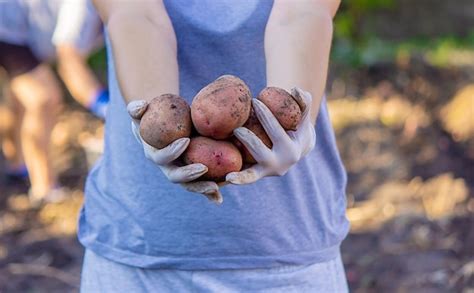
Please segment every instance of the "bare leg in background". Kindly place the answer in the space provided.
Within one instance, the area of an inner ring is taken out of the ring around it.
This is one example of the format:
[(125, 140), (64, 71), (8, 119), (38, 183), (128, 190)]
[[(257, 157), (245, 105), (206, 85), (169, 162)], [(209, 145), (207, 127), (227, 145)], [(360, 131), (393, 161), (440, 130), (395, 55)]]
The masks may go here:
[(7, 105), (2, 108), (2, 150), (4, 155), (8, 162), (8, 166), (10, 170), (20, 170), (25, 164), (22, 151), (21, 142), (21, 133), (20, 131), (24, 113), (24, 109), (12, 92), (8, 86), (4, 88), (3, 94), (7, 101)]
[(24, 159), (29, 173), (31, 185), (31, 193), (33, 197), (41, 198), (46, 195), (53, 189), (56, 184), (56, 177), (54, 173), (49, 155), (50, 136), (55, 123), (61, 105), (62, 95), (59, 83), (51, 68), (46, 65), (42, 64), (29, 72), (18, 76), (12, 79), (10, 85), (13, 96), (19, 103), (24, 110), (20, 125), (14, 125), (20, 129), (21, 146)]

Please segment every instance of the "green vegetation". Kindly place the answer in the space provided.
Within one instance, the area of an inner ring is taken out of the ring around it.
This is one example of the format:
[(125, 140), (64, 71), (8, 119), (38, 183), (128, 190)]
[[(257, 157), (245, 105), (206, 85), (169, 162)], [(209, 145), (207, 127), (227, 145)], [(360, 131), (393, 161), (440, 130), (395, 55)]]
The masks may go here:
[[(454, 35), (440, 36), (433, 38), (421, 37), (406, 39), (402, 41), (396, 41), (388, 40), (374, 33), (361, 30), (361, 20), (371, 16), (380, 11), (397, 9), (398, 2), (394, 0), (342, 0), (341, 6), (335, 19), (333, 48), (331, 58), (333, 63), (353, 67), (366, 66), (382, 62), (394, 62), (407, 59), (414, 55), (419, 56), (431, 65), (442, 67), (453, 65), (474, 65), (474, 29), (466, 38)], [(88, 59), (91, 65), (101, 76), (105, 78), (106, 64), (106, 51), (102, 49)]]
[(361, 41), (365, 36), (361, 35), (359, 30), (361, 19), (368, 16), (369, 14), (381, 9), (391, 9), (395, 7), (395, 0), (343, 0), (335, 20), (335, 35), (337, 39), (342, 39), (354, 42)]
[(335, 37), (332, 54), (332, 61), (336, 63), (354, 66), (370, 65), (381, 62), (394, 62), (395, 60), (417, 55), (421, 56), (428, 63), (435, 66), (442, 67), (453, 65), (473, 65), (474, 61), (474, 29), (467, 37), (463, 38), (456, 36), (445, 36), (434, 38), (419, 38), (409, 39), (402, 41), (392, 41), (384, 40), (375, 36), (369, 37), (362, 41), (352, 42), (346, 39)]
[(368, 17), (381, 10), (391, 10), (396, 8), (397, 2), (393, 0), (343, 0), (341, 6), (335, 19), (334, 40), (332, 55), (332, 62), (339, 64), (346, 65), (354, 67), (370, 65), (381, 62), (394, 62), (415, 55), (420, 56), (428, 63), (435, 66), (444, 67), (452, 65), (473, 65), (474, 61), (474, 30), (466, 37), (451, 35), (432, 38), (421, 37), (408, 39), (401, 41), (392, 41), (384, 39), (383, 36), (378, 36), (371, 32), (363, 32), (361, 29), (361, 20)]

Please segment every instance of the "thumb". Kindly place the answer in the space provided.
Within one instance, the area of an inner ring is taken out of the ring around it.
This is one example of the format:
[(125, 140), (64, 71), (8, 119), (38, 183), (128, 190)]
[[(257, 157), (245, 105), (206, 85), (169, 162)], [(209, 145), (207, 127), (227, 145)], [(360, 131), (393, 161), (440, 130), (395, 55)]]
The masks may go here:
[(127, 111), (132, 118), (136, 120), (140, 120), (145, 112), (146, 112), (148, 106), (148, 102), (145, 100), (134, 100), (127, 104)]
[(249, 184), (255, 182), (263, 177), (267, 176), (266, 168), (260, 164), (256, 164), (251, 167), (242, 171), (238, 172), (232, 172), (226, 175), (226, 181), (237, 185)]

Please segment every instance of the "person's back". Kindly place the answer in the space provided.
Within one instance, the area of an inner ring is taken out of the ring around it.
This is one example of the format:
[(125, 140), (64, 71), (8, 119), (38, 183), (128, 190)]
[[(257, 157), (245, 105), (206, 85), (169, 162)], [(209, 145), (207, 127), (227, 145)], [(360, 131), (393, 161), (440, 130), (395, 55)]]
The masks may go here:
[[(104, 157), (90, 173), (86, 186), (86, 198), (80, 221), (79, 240), (90, 250), (113, 261), (143, 268), (212, 269), (268, 268), (284, 264), (302, 265), (326, 261), (335, 258), (339, 253), (339, 245), (348, 232), (348, 222), (345, 216), (345, 192), (346, 176), (338, 154), (326, 107), (321, 107), (316, 126), (317, 142), (315, 148), (283, 177), (267, 177), (253, 184), (241, 186), (229, 185), (222, 188), (224, 203), (218, 206), (169, 182), (155, 165), (143, 157), (143, 150), (133, 137), (125, 104), (116, 79), (113, 55), (109, 45), (109, 82), (111, 101), (106, 124), (106, 139)], [(273, 1), (241, 1), (237, 10), (233, 1), (181, 1), (164, 1), (177, 37), (180, 86), (180, 94), (190, 103), (194, 95), (204, 86), (222, 74), (231, 74), (241, 77), (249, 86), (254, 96), (266, 85), (264, 45), (264, 32)]]

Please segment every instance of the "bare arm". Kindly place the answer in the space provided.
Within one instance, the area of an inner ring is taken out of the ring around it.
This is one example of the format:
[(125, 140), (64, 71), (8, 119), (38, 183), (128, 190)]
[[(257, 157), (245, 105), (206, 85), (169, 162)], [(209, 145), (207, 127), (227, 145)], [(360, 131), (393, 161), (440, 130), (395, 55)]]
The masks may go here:
[(103, 87), (96, 77), (95, 75), (88, 65), (84, 56), (82, 56), (78, 50), (74, 46), (67, 44), (58, 44), (56, 48), (58, 59), (58, 71), (60, 75), (73, 97), (86, 107), (91, 103), (90, 99), (102, 89)]
[(99, 39), (99, 33), (102, 25), (97, 14), (88, 0), (69, 0), (60, 2), (56, 26), (52, 37), (52, 41), (56, 48), (57, 59), (58, 63), (58, 72), (72, 95), (79, 102), (89, 108), (95, 101), (99, 92), (103, 89), (103, 87), (87, 63), (86, 52), (93, 48), (92, 44), (96, 44)]
[(117, 79), (123, 96), (127, 102), (139, 99), (149, 100), (161, 94), (168, 93), (179, 94), (179, 83), (177, 57), (177, 45), (173, 28), (162, 1), (152, 1), (148, 0), (136, 1), (94, 0), (95, 5), (108, 31), (114, 56)]
[(311, 117), (315, 122), (325, 88), (333, 29), (332, 19), (339, 5), (340, 0), (303, 0), (299, 1), (283, 0), (275, 0), (265, 32), (265, 46), (267, 81), (268, 86), (276, 86), (288, 89), (297, 86), (310, 92), (314, 98), (311, 110)]

